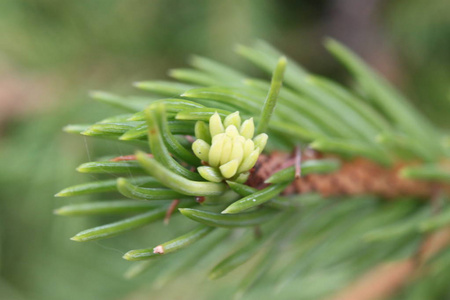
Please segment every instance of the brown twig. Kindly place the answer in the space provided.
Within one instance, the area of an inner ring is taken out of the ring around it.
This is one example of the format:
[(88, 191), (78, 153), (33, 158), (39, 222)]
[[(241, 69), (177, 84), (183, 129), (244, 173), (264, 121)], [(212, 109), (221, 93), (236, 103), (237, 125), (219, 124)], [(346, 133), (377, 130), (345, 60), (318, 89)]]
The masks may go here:
[(419, 256), (414, 256), (408, 259), (396, 262), (385, 263), (378, 266), (364, 275), (361, 279), (347, 287), (336, 295), (327, 299), (332, 300), (369, 300), (384, 299), (393, 295), (401, 289), (406, 284), (415, 277), (420, 275), (422, 265), (437, 253), (444, 249), (450, 242), (450, 227), (447, 227), (429, 236), (422, 244), (419, 251)]
[[(296, 193), (301, 194), (311, 192), (316, 192), (321, 194), (325, 197), (334, 196), (353, 195), (370, 194), (380, 196), (384, 198), (393, 198), (405, 196), (409, 196), (429, 198), (435, 195), (436, 185), (430, 182), (416, 180), (406, 179), (399, 176), (399, 171), (404, 167), (410, 164), (400, 162), (391, 167), (385, 167), (364, 158), (356, 158), (349, 161), (342, 161), (342, 167), (338, 171), (328, 174), (311, 174), (302, 176), (294, 181), (292, 186), (287, 189), (288, 194)], [(265, 187), (264, 181), (274, 173), (286, 167), (298, 164), (296, 155), (293, 156), (285, 153), (278, 152), (274, 152), (269, 156), (261, 155), (247, 183), (249, 185), (259, 189)], [(305, 152), (301, 159), (301, 163), (311, 159)]]
[[(447, 227), (427, 236), (417, 250), (416, 254), (405, 260), (401, 261), (383, 264), (376, 267), (362, 278), (334, 296), (330, 300), (362, 300), (383, 299), (393, 295), (397, 292), (411, 280), (420, 274), (422, 267), (429, 259), (442, 250), (450, 243), (450, 227)], [(431, 202), (434, 207), (433, 214), (437, 214), (440, 212), (439, 199), (442, 193), (441, 189), (435, 189)]]
[(174, 199), (171, 203), (166, 213), (164, 220), (164, 224), (168, 226), (171, 216), (176, 208), (180, 202), (180, 200), (178, 199)]
[(295, 150), (294, 158), (295, 156), (295, 179), (299, 179), (301, 176), (301, 171), (302, 155), (301, 151), (300, 146), (296, 146), (294, 152)]

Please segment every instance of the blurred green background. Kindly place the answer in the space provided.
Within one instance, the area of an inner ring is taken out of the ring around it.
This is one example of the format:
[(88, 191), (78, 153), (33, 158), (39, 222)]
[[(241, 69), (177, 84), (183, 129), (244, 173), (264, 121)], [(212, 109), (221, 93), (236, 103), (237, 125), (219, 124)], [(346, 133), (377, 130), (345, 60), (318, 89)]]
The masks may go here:
[[(134, 281), (126, 280), (121, 276), (129, 264), (120, 257), (129, 249), (149, 245), (170, 230), (176, 230), (176, 223), (157, 231), (139, 230), (138, 234), (85, 244), (74, 243), (68, 239), (79, 231), (109, 221), (89, 218), (63, 218), (53, 216), (52, 209), (68, 203), (66, 199), (53, 198), (54, 194), (66, 186), (86, 181), (86, 175), (77, 174), (74, 169), (79, 164), (98, 156), (119, 153), (128, 154), (133, 150), (111, 142), (97, 141), (62, 133), (61, 128), (68, 123), (90, 122), (119, 112), (88, 100), (88, 90), (97, 89), (127, 94), (135, 93), (130, 83), (137, 80), (166, 78), (166, 69), (185, 66), (190, 54), (201, 54), (242, 68), (231, 47), (237, 43), (249, 43), (257, 39), (265, 39), (312, 70), (345, 82), (347, 77), (320, 45), (324, 37), (331, 36), (344, 42), (404, 91), (413, 102), (437, 124), (449, 128), (450, 96), (450, 5), (447, 0), (422, 1), (416, 0), (379, 1), (375, 0), (296, 1), (292, 0), (273, 1), (243, 0), (219, 1), (131, 0), (63, 1), (41, 0), (2, 0), (0, 4), (0, 299), (149, 299), (193, 299), (219, 289), (226, 299), (226, 279), (219, 283), (209, 283), (199, 291), (180, 292), (182, 286), (193, 286), (192, 277), (181, 278), (173, 283), (177, 289), (161, 289), (151, 285), (152, 271)], [(72, 201), (89, 200), (80, 197)]]

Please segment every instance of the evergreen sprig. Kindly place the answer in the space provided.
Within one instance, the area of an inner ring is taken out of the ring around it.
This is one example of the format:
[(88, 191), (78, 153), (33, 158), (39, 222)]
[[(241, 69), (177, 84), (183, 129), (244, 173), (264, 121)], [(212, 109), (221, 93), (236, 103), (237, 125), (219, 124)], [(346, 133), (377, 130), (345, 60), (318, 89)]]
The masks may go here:
[[(282, 195), (283, 191), (300, 175), (332, 173), (340, 169), (343, 160), (363, 157), (389, 168), (399, 161), (412, 161), (399, 173), (404, 177), (450, 184), (450, 171), (444, 164), (450, 153), (448, 138), (413, 108), (405, 98), (339, 42), (328, 40), (326, 46), (352, 74), (356, 84), (351, 89), (331, 80), (310, 73), (264, 42), (257, 42), (252, 47), (238, 46), (236, 52), (265, 72), (273, 73), (272, 80), (249, 78), (243, 73), (203, 57), (194, 57), (191, 61), (193, 68), (172, 70), (169, 74), (180, 82), (152, 81), (134, 83), (137, 88), (150, 92), (152, 96), (127, 98), (98, 91), (91, 94), (94, 99), (123, 109), (125, 114), (109, 117), (94, 124), (66, 126), (64, 131), (139, 145), (146, 150), (107, 161), (103, 160), (82, 164), (77, 170), (83, 173), (101, 173), (123, 177), (77, 185), (62, 190), (56, 196), (63, 197), (112, 191), (129, 199), (67, 205), (54, 211), (60, 216), (140, 213), (112, 223), (82, 231), (72, 238), (75, 242), (106, 238), (167, 218), (178, 211), (186, 223), (198, 222), (196, 229), (152, 247), (130, 251), (123, 257), (128, 260), (153, 260), (183, 250), (178, 268), (161, 276), (166, 282), (178, 272), (190, 272), (196, 261), (208, 256), (220, 245), (230, 251), (210, 271), (209, 278), (217, 279), (240, 267), (245, 273), (236, 291), (237, 296), (255, 297), (276, 293), (282, 298), (295, 293), (297, 299), (317, 299), (340, 290), (366, 271), (384, 261), (405, 258), (415, 254), (424, 235), (450, 225), (450, 210), (444, 200), (436, 217), (431, 201), (425, 202), (415, 200), (386, 202), (375, 195), (329, 199), (319, 195)], [(267, 133), (267, 152), (309, 147), (326, 154), (333, 154), (334, 158), (308, 160), (299, 166), (288, 166), (266, 179), (266, 187), (260, 189), (244, 184), (247, 178), (239, 179), (239, 173), (248, 175), (248, 168), (237, 169), (245, 156), (244, 140), (248, 139), (252, 144), (263, 143), (252, 139), (253, 135), (240, 139), (232, 137), (244, 135), (240, 118), (254, 120), (257, 134)], [(220, 156), (208, 146), (230, 152), (234, 145), (224, 145), (224, 138), (218, 142), (217, 134), (230, 135), (226, 142), (243, 143), (233, 156)], [(139, 274), (152, 265), (147, 262), (140, 262), (127, 273), (128, 278)], [(433, 276), (450, 276), (450, 268), (432, 269)], [(448, 254), (430, 262), (431, 268), (439, 262), (449, 265)], [(231, 236), (227, 233), (238, 228), (246, 229), (240, 236)], [(262, 232), (262, 236), (255, 239), (251, 226)], [(436, 300), (447, 292), (441, 287)], [(191, 143), (194, 136), (204, 142)], [(233, 128), (226, 132), (223, 122)], [(248, 267), (241, 267), (248, 261), (254, 261)], [(320, 278), (320, 286), (311, 283)], [(428, 285), (425, 279), (419, 285)], [(202, 166), (201, 161), (211, 166)]]

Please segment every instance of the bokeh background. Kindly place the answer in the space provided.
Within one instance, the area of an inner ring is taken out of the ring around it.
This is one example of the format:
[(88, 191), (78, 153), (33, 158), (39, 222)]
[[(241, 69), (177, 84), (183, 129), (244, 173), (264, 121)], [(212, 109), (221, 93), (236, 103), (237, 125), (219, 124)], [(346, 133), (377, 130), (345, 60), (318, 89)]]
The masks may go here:
[[(86, 181), (86, 176), (75, 173), (76, 166), (92, 157), (132, 150), (112, 143), (101, 142), (63, 133), (60, 128), (69, 123), (91, 122), (118, 112), (90, 100), (87, 95), (89, 90), (104, 90), (125, 94), (136, 94), (131, 85), (132, 81), (166, 78), (167, 69), (185, 66), (190, 54), (200, 54), (243, 68), (232, 50), (236, 43), (248, 44), (257, 39), (265, 39), (311, 70), (345, 82), (347, 76), (323, 49), (322, 40), (329, 35), (345, 43), (401, 89), (433, 122), (450, 129), (450, 3), (446, 0), (423, 1), (419, 0), (325, 0), (317, 1), (271, 0), (187, 1), (165, 0), (88, 0), (66, 1), (38, 0), (1, 0), (0, 5), (0, 300), (42, 299), (198, 299), (210, 292), (227, 296), (227, 279), (220, 283), (192, 284), (204, 280), (201, 276), (180, 278), (170, 283), (171, 289), (151, 282), (157, 268), (135, 280), (125, 280), (122, 275), (129, 264), (120, 257), (127, 250), (149, 244), (170, 229), (161, 226), (156, 232), (143, 229), (129, 236), (85, 244), (76, 243), (69, 240), (76, 232), (106, 222), (93, 218), (64, 218), (53, 216), (52, 209), (66, 203), (67, 199), (53, 198), (54, 194), (66, 186)], [(80, 196), (76, 201), (89, 200)]]

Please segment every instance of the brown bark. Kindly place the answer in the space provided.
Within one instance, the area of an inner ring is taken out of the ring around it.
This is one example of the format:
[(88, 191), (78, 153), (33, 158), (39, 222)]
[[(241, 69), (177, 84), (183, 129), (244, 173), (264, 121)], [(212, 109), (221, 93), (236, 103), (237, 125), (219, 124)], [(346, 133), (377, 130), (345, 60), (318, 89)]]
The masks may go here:
[[(334, 196), (367, 194), (378, 195), (385, 198), (392, 198), (404, 196), (431, 197), (435, 192), (436, 188), (436, 184), (430, 182), (406, 179), (399, 176), (399, 172), (407, 163), (398, 163), (391, 167), (385, 167), (364, 158), (357, 158), (350, 161), (343, 161), (341, 169), (336, 172), (329, 174), (312, 174), (300, 177), (287, 189), (285, 193), (297, 193), (301, 194), (311, 192), (317, 192), (326, 197)], [(277, 152), (275, 152), (268, 156), (261, 155), (247, 184), (259, 188), (264, 187), (264, 181), (274, 173), (290, 164), (294, 164), (294, 160), (289, 154)], [(303, 161), (313, 158), (317, 158), (321, 155), (317, 153), (312, 155), (303, 155)]]

